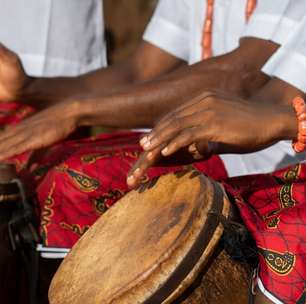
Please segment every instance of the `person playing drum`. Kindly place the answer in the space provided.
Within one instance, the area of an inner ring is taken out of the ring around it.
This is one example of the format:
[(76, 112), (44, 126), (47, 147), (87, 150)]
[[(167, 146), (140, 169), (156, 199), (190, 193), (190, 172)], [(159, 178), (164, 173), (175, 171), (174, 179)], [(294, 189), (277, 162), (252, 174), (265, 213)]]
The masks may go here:
[[(0, 135), (0, 160), (5, 159), (26, 151), (44, 148), (64, 139), (78, 127), (99, 124), (112, 127), (129, 128), (152, 126), (159, 117), (200, 92), (221, 89), (235, 96), (248, 97), (261, 88), (269, 79), (259, 70), (287, 37), (276, 29), (285, 29), (289, 17), (294, 25), (304, 12), (305, 5), (295, 1), (280, 1), (282, 5), (274, 7), (277, 12), (271, 22), (266, 22), (268, 31), (255, 33), (257, 23), (271, 8), (260, 1), (243, 39), (238, 41), (255, 6), (255, 1), (245, 1), (245, 6), (232, 2), (213, 1), (191, 2), (179, 2), (162, 0), (144, 36), (145, 40), (132, 58), (126, 64), (94, 72), (78, 78), (42, 79), (28, 78), (24, 73), (17, 57), (4, 47), (1, 48), (0, 77), (2, 99), (9, 101), (19, 99), (28, 104), (43, 108), (54, 103), (58, 103), (25, 120), (16, 126), (8, 128)], [(127, 132), (123, 134), (103, 135), (81, 141), (69, 141), (56, 145), (40, 154), (24, 153), (13, 159), (22, 176), (29, 176), (32, 189), (34, 182), (41, 211), (41, 233), (44, 245), (70, 248), (101, 214), (128, 191), (125, 181), (126, 174), (141, 151), (138, 141), (140, 134)], [(285, 160), (281, 165), (296, 162), (296, 156), (284, 143), (280, 143), (281, 148), (274, 147), (256, 154), (223, 158), (213, 157), (197, 165), (200, 170), (220, 180), (230, 176), (270, 171), (278, 167), (280, 160)], [(3, 117), (2, 124), (16, 123), (25, 117), (29, 108), (3, 104), (3, 110), (9, 113)], [(224, 18), (222, 35), (212, 35), (218, 32), (218, 24), (211, 22), (213, 18), (212, 9), (217, 17), (227, 12), (230, 18)], [(122, 87), (132, 83), (146, 80), (163, 75), (180, 67), (178, 71), (153, 82), (147, 82), (127, 89)], [(179, 168), (154, 168), (148, 172), (148, 179)], [(191, 36), (189, 50), (173, 51), (177, 45), (187, 46), (185, 25)], [(176, 31), (177, 25), (156, 31), (164, 22), (165, 16), (172, 23), (178, 22), (180, 31)], [(211, 55), (219, 55), (189, 67), (182, 67), (184, 60), (193, 63)], [(173, 40), (161, 40), (159, 32), (168, 33)], [(202, 24), (204, 28), (203, 35), (198, 35), (199, 30), (197, 24)], [(225, 20), (229, 20), (237, 26), (228, 27)], [(259, 93), (265, 96), (268, 85)], [(90, 93), (91, 97), (75, 98)], [(288, 18), (282, 18), (288, 8)], [(212, 36), (220, 43), (212, 43)], [(228, 5), (233, 5), (235, 9), (228, 10)], [(149, 64), (143, 70), (144, 62)], [(233, 35), (228, 37), (227, 30)], [(188, 13), (184, 18), (178, 17)], [(198, 15), (199, 11), (206, 13)], [(252, 164), (248, 169), (246, 164)]]
[[(287, 29), (285, 20), (291, 20), (291, 24), (296, 24), (306, 7), (304, 3), (294, 1), (280, 0), (277, 6), (258, 0), (258, 7), (251, 18), (256, 2), (243, 0), (245, 6), (235, 2), (177, 1), (161, 0), (144, 36), (144, 40), (133, 56), (125, 63), (74, 78), (30, 78), (25, 75), (17, 57), (4, 47), (1, 47), (0, 74), (0, 99), (8, 101), (20, 100), (24, 103), (20, 108), (17, 104), (6, 103), (1, 105), (4, 114), (0, 120), (2, 125), (20, 122), (31, 110), (28, 104), (41, 108), (57, 103), (1, 134), (0, 160), (28, 150), (46, 147), (65, 138), (79, 126), (100, 124), (111, 127), (124, 128), (151, 127), (157, 118), (200, 91), (219, 88), (240, 96), (249, 95), (269, 79), (260, 70), (262, 66), (285, 39), (286, 35), (277, 31), (279, 23), (282, 30)], [(14, 161), (22, 175), (29, 177), (30, 188), (35, 190), (41, 210), (41, 235), (45, 246), (70, 248), (96, 219), (128, 190), (124, 177), (142, 149), (138, 145), (139, 133), (129, 132), (124, 134), (102, 135), (92, 139), (55, 145), (38, 159), (26, 153), (15, 157)], [(274, 147), (260, 153), (242, 156), (214, 158), (200, 164), (199, 168), (215, 178), (272, 171), (280, 164), (284, 167), (297, 159), (286, 143), (281, 143), (281, 148)], [(148, 82), (124, 89), (122, 87), (161, 76), (179, 67), (183, 69), (154, 82)], [(212, 51), (214, 57), (188, 67), (181, 67), (188, 61), (193, 64)], [(166, 173), (168, 169), (151, 170), (149, 177)], [(214, 27), (205, 29), (212, 20), (211, 8), (215, 11)], [(264, 19), (266, 31), (256, 31), (261, 27)], [(218, 24), (222, 26), (222, 35), (218, 33)], [(244, 36), (238, 48), (240, 35)], [(82, 98), (75, 96), (101, 96)], [(267, 14), (271, 16), (271, 20), (266, 20)], [(160, 31), (165, 35), (161, 41)], [(229, 18), (220, 18), (227, 13)], [(210, 30), (214, 38), (212, 44), (211, 37)], [(227, 21), (233, 25), (228, 28)], [(248, 19), (249, 23), (243, 33)], [(190, 45), (186, 42), (190, 37)]]

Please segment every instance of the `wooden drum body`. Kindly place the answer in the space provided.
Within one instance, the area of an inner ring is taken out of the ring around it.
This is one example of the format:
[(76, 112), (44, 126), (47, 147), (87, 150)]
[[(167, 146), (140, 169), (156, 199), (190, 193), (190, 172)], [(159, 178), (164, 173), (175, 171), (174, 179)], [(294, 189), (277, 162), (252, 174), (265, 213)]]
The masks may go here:
[[(128, 194), (95, 223), (74, 247), (62, 264), (54, 278), (49, 291), (50, 304), (130, 304), (143, 303), (148, 304), (171, 303), (246, 303), (245, 295), (241, 296), (241, 288), (245, 287), (245, 272), (235, 265), (224, 255), (219, 256), (214, 267), (209, 267), (223, 231), (220, 221), (221, 217), (228, 218), (230, 211), (230, 204), (221, 186), (195, 171), (191, 171), (164, 176), (143, 186), (137, 191), (133, 191)], [(209, 292), (215, 286), (226, 291), (226, 285), (231, 285), (227, 290), (233, 296), (225, 295), (224, 301), (231, 299), (230, 302), (219, 301), (224, 295), (220, 289), (211, 299)], [(188, 293), (189, 288), (199, 277), (202, 282), (194, 292)], [(206, 302), (210, 297), (212, 302)]]

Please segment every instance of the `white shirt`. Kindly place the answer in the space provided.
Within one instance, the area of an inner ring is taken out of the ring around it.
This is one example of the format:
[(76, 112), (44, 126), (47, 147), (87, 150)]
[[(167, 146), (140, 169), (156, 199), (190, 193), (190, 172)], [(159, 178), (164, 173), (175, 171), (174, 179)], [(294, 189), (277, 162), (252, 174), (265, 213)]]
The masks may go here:
[[(233, 50), (239, 45), (239, 38), (246, 36), (252, 36), (273, 41), (282, 45), (287, 39), (290, 31), (298, 26), (300, 16), (306, 11), (306, 0), (258, 0), (258, 5), (248, 25), (246, 25), (245, 14), (247, 0), (216, 0), (214, 5), (213, 28), (213, 56), (224, 54)], [(192, 64), (201, 60), (202, 49), (201, 45), (203, 24), (206, 13), (206, 0), (160, 0), (157, 8), (146, 30), (143, 39), (172, 54)], [(296, 154), (293, 150), (290, 142), (282, 141), (267, 149), (254, 153), (239, 155), (220, 155), (230, 176), (235, 176), (270, 172), (283, 167), (296, 163), (305, 158), (305, 154)]]
[(259, 0), (257, 7), (253, 15), (243, 33), (242, 36), (252, 36), (273, 41), (281, 45), (286, 42), (291, 32), (295, 30), (301, 20), (306, 12), (306, 0), (275, 0), (271, 1), (263, 0)]
[(263, 67), (263, 71), (272, 77), (276, 77), (288, 83), (302, 91), (306, 94), (306, 81), (305, 77), (306, 73), (306, 17), (304, 17), (294, 31), (292, 30), (289, 38), (285, 44), (273, 55), (268, 63)]
[(0, 42), (17, 53), (20, 56), (26, 70), (30, 75), (37, 76), (71, 76), (80, 74), (106, 65), (106, 50), (104, 40), (102, 0), (0, 0)]

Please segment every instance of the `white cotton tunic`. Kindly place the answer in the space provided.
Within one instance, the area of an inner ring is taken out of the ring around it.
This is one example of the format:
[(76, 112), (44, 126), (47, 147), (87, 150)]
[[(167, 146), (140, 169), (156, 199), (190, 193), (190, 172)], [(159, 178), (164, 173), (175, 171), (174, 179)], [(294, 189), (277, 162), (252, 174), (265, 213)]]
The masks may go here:
[[(213, 42), (212, 47), (214, 56), (221, 55), (231, 51), (238, 46), (240, 37), (255, 37), (270, 40), (282, 45), (286, 42), (291, 31), (297, 28), (300, 21), (306, 11), (306, 0), (258, 0), (258, 5), (247, 26), (245, 16), (247, 0), (215, 0), (213, 19)], [(206, 0), (160, 0), (157, 8), (144, 34), (145, 40), (171, 54), (192, 64), (200, 61), (202, 50), (201, 46), (203, 25), (206, 12)], [(267, 149), (254, 153), (239, 155), (230, 154), (220, 155), (230, 176), (235, 176), (271, 172), (275, 170), (298, 162), (305, 158), (305, 154), (296, 154), (293, 150), (289, 141), (282, 141)]]
[(275, 53), (267, 64), (263, 67), (263, 71), (272, 77), (276, 77), (288, 83), (297, 88), (306, 94), (306, 25), (306, 17), (304, 17), (299, 24), (295, 30), (291, 31), (289, 38), (285, 44)]
[(0, 42), (17, 53), (21, 58), (27, 73), (33, 76), (74, 76), (106, 65), (106, 51), (104, 39), (104, 29), (102, 0), (0, 0)]

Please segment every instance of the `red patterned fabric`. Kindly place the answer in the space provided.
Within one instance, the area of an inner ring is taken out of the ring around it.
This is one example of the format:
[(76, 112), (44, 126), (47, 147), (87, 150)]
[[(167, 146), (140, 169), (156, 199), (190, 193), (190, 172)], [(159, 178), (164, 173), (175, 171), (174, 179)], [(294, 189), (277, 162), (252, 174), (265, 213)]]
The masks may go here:
[[(40, 218), (40, 228), (43, 245), (53, 247), (71, 248), (79, 238), (103, 213), (127, 192), (126, 177), (129, 170), (141, 152), (139, 141), (140, 133), (134, 132), (103, 134), (99, 136), (86, 139), (62, 142), (37, 155), (29, 152), (9, 160), (16, 164), (19, 173), (26, 184), (28, 189), (33, 190)], [(0, 118), (0, 125), (14, 124), (34, 112), (30, 107), (15, 104), (0, 104), (0, 110), (2, 114)], [(226, 172), (222, 162), (217, 156), (197, 165), (198, 169), (207, 173), (215, 179), (226, 178)], [(145, 179), (150, 179), (163, 174), (181, 169), (180, 167), (170, 167), (166, 168), (152, 168), (148, 173)]]
[(224, 181), (224, 185), (229, 193), (234, 197), (242, 217), (246, 226), (251, 233), (255, 240), (257, 245), (260, 259), (259, 270), (259, 277), (266, 290), (282, 303), (291, 304), (297, 303), (302, 304), (306, 304), (306, 269), (306, 164), (301, 164), (270, 174), (233, 178)]
[[(34, 191), (40, 218), (42, 239), (45, 246), (70, 248), (79, 238), (104, 212), (127, 192), (126, 174), (141, 152), (138, 142), (140, 134), (133, 132), (104, 134), (93, 138), (63, 142), (50, 148), (34, 158), (30, 151), (12, 159), (16, 164), (20, 175), (28, 187)], [(291, 304), (295, 303), (304, 304), (306, 296), (305, 290), (306, 274), (306, 201), (305, 197), (306, 185), (306, 164), (299, 165), (267, 175), (259, 175), (227, 179), (222, 161), (216, 156), (209, 160), (195, 165), (197, 169), (217, 180), (222, 181), (227, 191), (234, 197), (244, 222), (256, 241), (260, 256), (259, 277), (265, 288), (281, 302)], [(2, 104), (0, 108), (0, 125), (15, 124), (34, 111), (31, 108), (10, 104)], [(171, 168), (152, 168), (146, 176), (146, 180), (181, 168), (173, 167)]]

